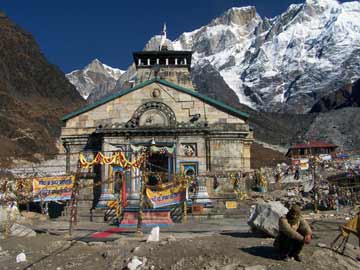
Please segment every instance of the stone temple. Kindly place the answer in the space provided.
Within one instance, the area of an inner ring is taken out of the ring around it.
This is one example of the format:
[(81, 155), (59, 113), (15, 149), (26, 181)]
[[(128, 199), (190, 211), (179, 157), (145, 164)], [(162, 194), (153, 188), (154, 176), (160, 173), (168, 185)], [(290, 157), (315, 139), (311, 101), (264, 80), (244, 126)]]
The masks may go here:
[[(245, 171), (250, 170), (250, 148), (253, 141), (253, 134), (249, 127), (248, 114), (197, 92), (190, 79), (192, 51), (175, 51), (168, 45), (165, 30), (157, 45), (152, 44), (151, 50), (137, 52), (133, 53), (134, 63), (136, 67), (137, 75), (130, 88), (122, 90), (67, 115), (62, 118), (64, 125), (61, 132), (61, 137), (67, 157), (67, 172), (76, 171), (78, 160), (77, 153), (82, 152), (91, 159), (98, 151), (110, 155), (118, 151), (123, 151), (129, 160), (134, 159), (134, 153), (140, 148), (154, 148), (160, 150), (149, 155), (146, 169), (161, 177), (162, 182), (170, 181), (177, 174), (196, 175), (200, 178), (210, 174)], [(116, 178), (117, 170), (107, 165), (99, 165), (94, 168), (95, 177), (94, 182), (102, 180), (100, 201), (112, 200), (114, 194), (119, 191), (114, 182), (109, 180)], [(137, 169), (126, 173), (126, 180), (127, 198), (130, 202), (138, 197), (139, 183), (139, 177), (142, 169)]]

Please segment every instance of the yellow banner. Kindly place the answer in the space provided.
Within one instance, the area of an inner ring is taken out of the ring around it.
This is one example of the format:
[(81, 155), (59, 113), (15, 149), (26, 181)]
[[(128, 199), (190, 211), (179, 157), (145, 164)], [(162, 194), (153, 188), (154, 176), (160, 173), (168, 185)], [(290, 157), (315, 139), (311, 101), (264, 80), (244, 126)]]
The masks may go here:
[(162, 207), (167, 206), (178, 204), (186, 200), (186, 189), (183, 185), (179, 185), (177, 186), (172, 188), (166, 189), (159, 191), (154, 191), (150, 190), (152, 189), (146, 188), (146, 194), (148, 198), (151, 202), (154, 208)]
[(53, 201), (66, 200), (70, 200), (73, 186), (75, 178), (74, 176), (54, 176), (56, 177), (51, 177), (33, 178), (33, 193), (34, 201)]

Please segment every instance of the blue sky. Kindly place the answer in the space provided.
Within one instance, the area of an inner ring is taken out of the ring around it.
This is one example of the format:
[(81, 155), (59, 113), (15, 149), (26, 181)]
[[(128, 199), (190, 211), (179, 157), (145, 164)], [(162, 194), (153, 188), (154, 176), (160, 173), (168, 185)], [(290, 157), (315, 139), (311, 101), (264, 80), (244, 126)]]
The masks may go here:
[(154, 35), (160, 33), (164, 22), (168, 25), (168, 35), (170, 39), (175, 39), (183, 32), (193, 30), (208, 23), (212, 19), (220, 15), (229, 8), (250, 5), (255, 6), (259, 14), (263, 17), (273, 17), (285, 11), (290, 4), (304, 2), (296, 0), (184, 0), (177, 1), (165, 0), (105, 0), (101, 1), (83, 0), (1, 0), (0, 7), (10, 18), (34, 36), (48, 60), (59, 67), (66, 73), (75, 69), (81, 68), (87, 64), (96, 57), (108, 65), (125, 69), (132, 61), (132, 52), (143, 48), (146, 42)]

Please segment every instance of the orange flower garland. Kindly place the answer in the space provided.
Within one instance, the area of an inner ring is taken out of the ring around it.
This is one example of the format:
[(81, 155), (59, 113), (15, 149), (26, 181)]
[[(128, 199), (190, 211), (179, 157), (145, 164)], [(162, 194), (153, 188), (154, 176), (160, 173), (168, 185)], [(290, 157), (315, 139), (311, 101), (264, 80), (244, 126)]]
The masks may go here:
[(122, 152), (117, 152), (117, 153), (113, 155), (108, 157), (103, 154), (100, 152), (98, 152), (95, 157), (92, 161), (88, 161), (82, 152), (81, 154), (80, 152), (79, 157), (80, 165), (84, 168), (89, 168), (96, 164), (111, 165), (119, 166), (125, 169), (136, 168), (140, 168), (145, 159), (145, 155), (143, 152), (136, 160), (132, 161), (127, 160), (124, 153)]

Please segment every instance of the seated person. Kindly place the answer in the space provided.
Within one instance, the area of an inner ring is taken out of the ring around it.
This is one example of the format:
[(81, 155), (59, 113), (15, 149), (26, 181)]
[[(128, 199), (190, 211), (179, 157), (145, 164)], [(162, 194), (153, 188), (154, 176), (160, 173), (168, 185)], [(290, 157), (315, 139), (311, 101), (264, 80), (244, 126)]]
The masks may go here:
[(301, 261), (300, 254), (304, 244), (309, 244), (311, 240), (312, 236), (312, 232), (310, 227), (306, 221), (301, 217), (301, 208), (297, 205), (293, 205), (290, 209), (286, 216), (279, 218), (279, 233), (276, 239), (275, 238), (274, 246), (278, 248), (280, 254), (280, 258), (284, 260), (289, 260), (289, 258), (293, 258), (297, 261)]

